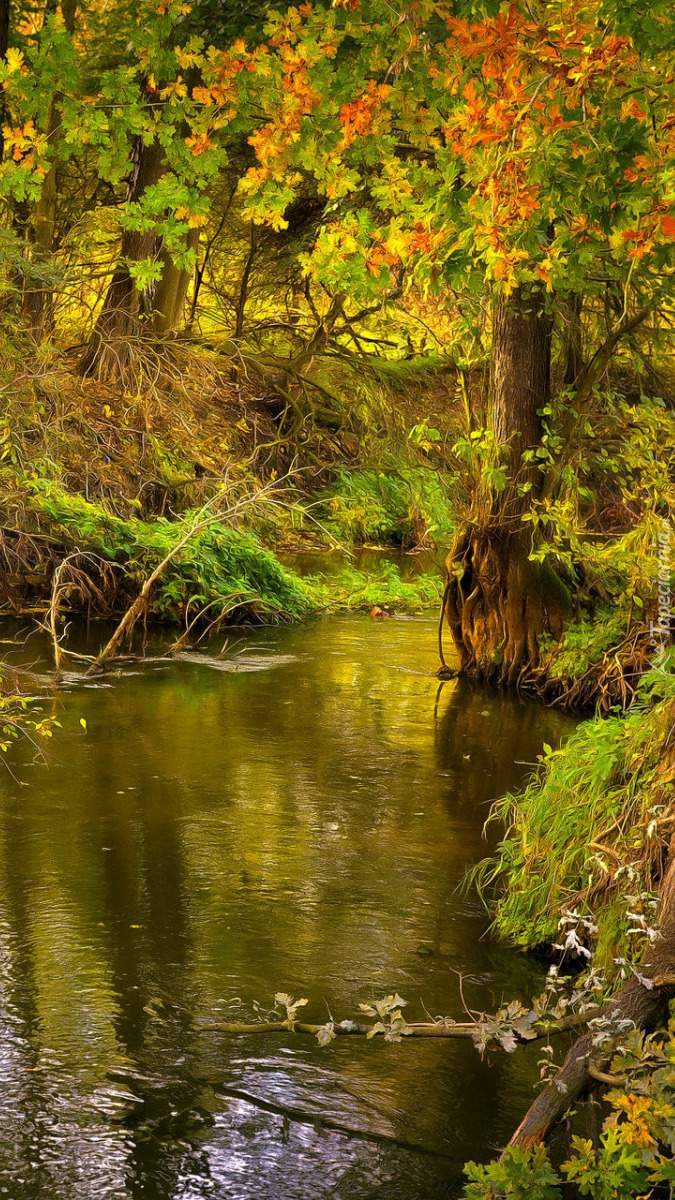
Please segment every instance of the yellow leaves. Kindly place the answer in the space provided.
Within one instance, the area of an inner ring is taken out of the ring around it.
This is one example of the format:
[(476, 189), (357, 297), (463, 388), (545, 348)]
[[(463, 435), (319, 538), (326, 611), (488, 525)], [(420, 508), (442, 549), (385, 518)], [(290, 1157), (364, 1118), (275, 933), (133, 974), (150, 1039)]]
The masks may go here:
[(181, 206), (175, 210), (175, 216), (177, 220), (185, 220), (190, 228), (198, 228), (206, 223), (206, 217), (192, 211), (185, 206)]
[(178, 47), (174, 52), (179, 66), (184, 70), (187, 70), (199, 61), (199, 55), (185, 49)]
[(395, 228), (388, 236), (383, 244), (384, 249), (393, 262), (398, 261), (406, 255), (409, 247), (409, 235), (399, 228)]
[(159, 94), (161, 99), (185, 99), (188, 94), (188, 90), (181, 77), (180, 74), (175, 81), (173, 81), (160, 90)]
[(22, 70), (24, 67), (24, 61), (23, 52), (11, 46), (6, 52), (5, 59), (7, 73), (12, 74)]

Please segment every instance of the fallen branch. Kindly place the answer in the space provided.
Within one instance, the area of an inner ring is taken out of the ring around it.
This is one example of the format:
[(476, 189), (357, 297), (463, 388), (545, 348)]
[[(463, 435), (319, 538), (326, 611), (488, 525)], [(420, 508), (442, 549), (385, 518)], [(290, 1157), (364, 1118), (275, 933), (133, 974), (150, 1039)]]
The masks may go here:
[[(675, 837), (671, 842), (669, 863), (661, 885), (660, 939), (652, 946), (650, 962), (642, 967), (640, 977), (631, 978), (612, 1000), (603, 1014), (609, 1022), (625, 1022), (632, 1028), (649, 1033), (667, 1025), (669, 1000), (675, 997)], [(510, 1145), (527, 1149), (543, 1141), (554, 1126), (560, 1122), (572, 1106), (599, 1082), (597, 1072), (604, 1075), (614, 1052), (610, 1041), (599, 1055), (594, 1042), (594, 1034), (589, 1031), (577, 1040), (569, 1052), (558, 1074), (536, 1098), (512, 1137)]]
[(136, 623), (145, 611), (154, 585), (169, 565), (194, 536), (214, 523), (230, 520), (244, 508), (256, 502), (266, 493), (277, 488), (279, 484), (290, 476), (286, 475), (273, 483), (267, 484), (252, 496), (246, 497), (227, 508), (214, 510), (213, 506), (221, 497), (217, 495), (211, 498), (202, 508), (189, 528), (154, 569), (145, 581), (138, 595), (121, 619), (109, 640), (86, 672), (88, 677), (101, 670), (107, 662), (116, 656), (125, 637), (131, 633)]
[[(326, 1029), (326, 1025), (297, 1021), (280, 1020), (264, 1022), (203, 1022), (193, 1026), (198, 1033), (214, 1031), (237, 1035), (281, 1033), (303, 1034), (317, 1036)], [(481, 1029), (481, 1021), (458, 1023), (439, 1021), (407, 1023), (400, 1029), (400, 1036), (407, 1038), (448, 1038), (473, 1039)], [(582, 1013), (574, 1013), (558, 1020), (542, 1021), (533, 1023), (529, 1037), (514, 1036), (524, 1044), (584, 1026), (601, 1014), (602, 1006), (595, 1006)], [(385, 1036), (388, 1031), (386, 1027), (378, 1027), (373, 1024), (349, 1021), (330, 1025), (335, 1036)]]

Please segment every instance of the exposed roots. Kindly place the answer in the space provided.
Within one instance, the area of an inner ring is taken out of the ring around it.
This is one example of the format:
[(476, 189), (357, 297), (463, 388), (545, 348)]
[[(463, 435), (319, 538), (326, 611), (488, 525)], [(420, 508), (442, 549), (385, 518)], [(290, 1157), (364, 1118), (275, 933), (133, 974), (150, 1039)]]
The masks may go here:
[(555, 655), (551, 658), (534, 682), (535, 689), (546, 699), (557, 705), (571, 710), (596, 706), (600, 713), (608, 713), (615, 705), (627, 710), (632, 702), (641, 676), (651, 667), (653, 655), (653, 638), (648, 628), (641, 626), (634, 629), (619, 643), (608, 650), (577, 679), (571, 683), (555, 674)]
[(524, 532), (498, 527), (493, 529), (471, 526), (460, 535), (447, 561), (448, 579), (445, 601), (445, 614), (459, 655), (461, 672), (479, 679), (521, 687), (530, 685), (541, 660), (540, 641), (542, 633), (560, 637), (569, 607), (569, 598), (562, 584), (547, 565), (529, 561)]
[[(636, 625), (574, 680), (559, 671), (555, 654), (571, 610), (571, 596), (550, 565), (529, 560), (524, 534), (502, 527), (481, 529), (471, 526), (461, 534), (445, 565), (449, 576), (444, 593), (438, 639), (442, 678), (451, 673), (443, 655), (442, 622), (447, 621), (460, 662), (459, 673), (468, 677), (519, 688), (567, 710), (578, 710), (595, 706), (603, 714), (618, 706), (626, 710), (632, 702), (640, 679), (652, 663), (654, 646), (653, 635), (644, 623)], [(542, 648), (545, 640), (554, 641), (553, 650)]]

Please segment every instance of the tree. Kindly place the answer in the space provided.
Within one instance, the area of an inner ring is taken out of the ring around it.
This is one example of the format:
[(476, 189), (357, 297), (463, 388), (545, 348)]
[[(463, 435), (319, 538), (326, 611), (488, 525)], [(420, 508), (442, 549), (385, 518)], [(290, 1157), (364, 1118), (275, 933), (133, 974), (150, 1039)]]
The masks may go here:
[[(285, 210), (307, 173), (312, 173), (327, 202), (327, 218), (304, 268), (331, 291), (343, 289), (360, 301), (382, 294), (396, 280), (444, 293), (469, 322), (479, 305), (487, 306), (491, 336), (491, 372), (487, 428), (473, 431), (464, 456), (480, 466), (470, 508), (448, 560), (446, 612), (463, 669), (512, 683), (529, 677), (539, 662), (541, 634), (561, 635), (569, 599), (550, 562), (537, 560), (538, 532), (561, 486), (571, 481), (568, 459), (571, 440), (583, 426), (584, 412), (620, 341), (665, 302), (674, 262), (672, 77), (662, 48), (671, 18), (657, 12), (649, 46), (638, 46), (628, 30), (617, 29), (617, 15), (601, 4), (506, 3), (472, 21), (457, 16), (453, 5), (428, 1), (392, 7), (376, 0), (338, 0), (330, 10), (305, 4), (269, 19), (267, 47), (249, 52), (243, 86), (263, 114), (251, 139), (258, 161), (242, 180), (253, 219), (283, 228)], [(564, 386), (551, 396), (551, 351), (562, 317), (573, 335), (566, 338)], [(587, 362), (580, 363), (579, 296), (589, 310)]]

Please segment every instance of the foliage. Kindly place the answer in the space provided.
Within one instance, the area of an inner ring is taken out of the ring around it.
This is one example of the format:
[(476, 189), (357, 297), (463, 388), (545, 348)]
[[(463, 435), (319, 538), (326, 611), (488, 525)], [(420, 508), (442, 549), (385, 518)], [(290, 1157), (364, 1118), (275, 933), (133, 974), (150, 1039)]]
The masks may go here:
[(559, 1178), (549, 1161), (545, 1149), (541, 1146), (529, 1151), (517, 1147), (509, 1150), (504, 1162), (484, 1164), (468, 1163), (465, 1167), (465, 1172), (470, 1182), (463, 1192), (465, 1200), (485, 1200), (489, 1197), (497, 1197), (512, 1200), (560, 1200)]
[(555, 643), (551, 638), (542, 637), (542, 648), (549, 657), (549, 670), (566, 683), (578, 680), (594, 664), (598, 662), (606, 651), (621, 642), (626, 630), (627, 611), (599, 603), (591, 616), (584, 616), (570, 623), (559, 642)]
[(45, 716), (41, 706), (31, 697), (12, 692), (0, 695), (0, 753), (7, 754), (14, 743), (23, 738), (27, 738), (32, 741), (36, 738), (51, 738), (55, 727), (59, 728), (59, 722), (52, 716)]
[(611, 1071), (619, 1082), (608, 1093), (610, 1111), (605, 1117), (598, 1142), (576, 1135), (571, 1138), (571, 1156), (560, 1165), (559, 1172), (554, 1169), (543, 1146), (530, 1150), (511, 1147), (502, 1161), (479, 1165), (470, 1162), (464, 1169), (470, 1182), (463, 1193), (465, 1200), (492, 1200), (496, 1197), (530, 1200), (533, 1196), (557, 1200), (565, 1194), (564, 1181), (575, 1185), (579, 1195), (597, 1200), (629, 1200), (650, 1194), (661, 1185), (671, 1189), (674, 1180), (673, 1157), (675, 1150), (675, 1027), (671, 1021), (668, 1032), (650, 1036), (635, 1033), (624, 1039), (611, 1064)]
[(324, 495), (317, 498), (317, 513), (325, 527), (340, 540), (353, 544), (364, 543), (403, 545), (448, 543), (452, 532), (452, 522), (449, 513), (447, 489), (442, 476), (427, 468), (400, 468), (376, 470), (360, 469), (352, 470), (338, 469), (334, 483)]
[(585, 721), (559, 750), (544, 749), (541, 770), (519, 796), (507, 795), (494, 806), (493, 817), (506, 825), (506, 835), (498, 846), (496, 857), (480, 864), (475, 875), (484, 893), (495, 885), (494, 926), (500, 935), (523, 947), (553, 943), (562, 910), (578, 907), (592, 911), (598, 927), (598, 962), (608, 966), (617, 955), (630, 953), (652, 916), (652, 890), (675, 819), (671, 793), (675, 772), (669, 736), (675, 717), (675, 678), (666, 666), (645, 676), (636, 706), (628, 713)]
[(305, 579), (309, 594), (316, 608), (326, 612), (348, 609), (371, 609), (375, 608), (414, 611), (439, 605), (443, 589), (443, 579), (440, 571), (423, 571), (403, 580), (399, 566), (395, 563), (386, 561), (366, 573), (350, 565), (344, 566), (336, 573), (324, 573)]
[[(266, 81), (261, 97), (266, 121), (251, 139), (258, 160), (242, 180), (255, 220), (283, 224), (285, 210), (308, 169), (337, 212), (324, 226), (306, 266), (332, 288), (348, 285), (354, 294), (372, 298), (411, 269), (427, 287), (479, 288), (486, 280), (509, 291), (520, 281), (543, 281), (548, 290), (592, 287), (593, 264), (602, 261), (602, 274), (618, 281), (643, 274), (658, 288), (654, 272), (671, 263), (673, 220), (669, 213), (673, 146), (669, 122), (670, 75), (657, 38), (646, 50), (653, 83), (646, 98), (642, 74), (646, 67), (627, 33), (608, 32), (594, 5), (510, 5), (466, 21), (448, 5), (422, 4), (404, 10), (396, 23), (387, 4), (369, 0), (365, 5), (294, 9), (269, 19), (269, 53), (250, 52), (247, 65)], [(284, 97), (291, 62), (294, 69), (292, 95)], [(661, 40), (672, 24), (664, 14), (660, 22)], [(364, 184), (369, 187), (370, 203), (361, 202)]]
[[(199, 532), (176, 557), (159, 583), (152, 604), (154, 614), (163, 619), (172, 619), (214, 604), (221, 613), (242, 609), (269, 617), (299, 617), (309, 611), (307, 591), (299, 579), (281, 566), (272, 552), (263, 548), (250, 533), (242, 533), (215, 522)], [(93, 551), (109, 562), (123, 564), (126, 579), (139, 585), (189, 528), (191, 513), (186, 513), (180, 522), (159, 518), (150, 523), (135, 519), (123, 519), (108, 512), (102, 505), (90, 503), (43, 481), (36, 481), (33, 489), (36, 508), (47, 526), (63, 540), (64, 545)]]

